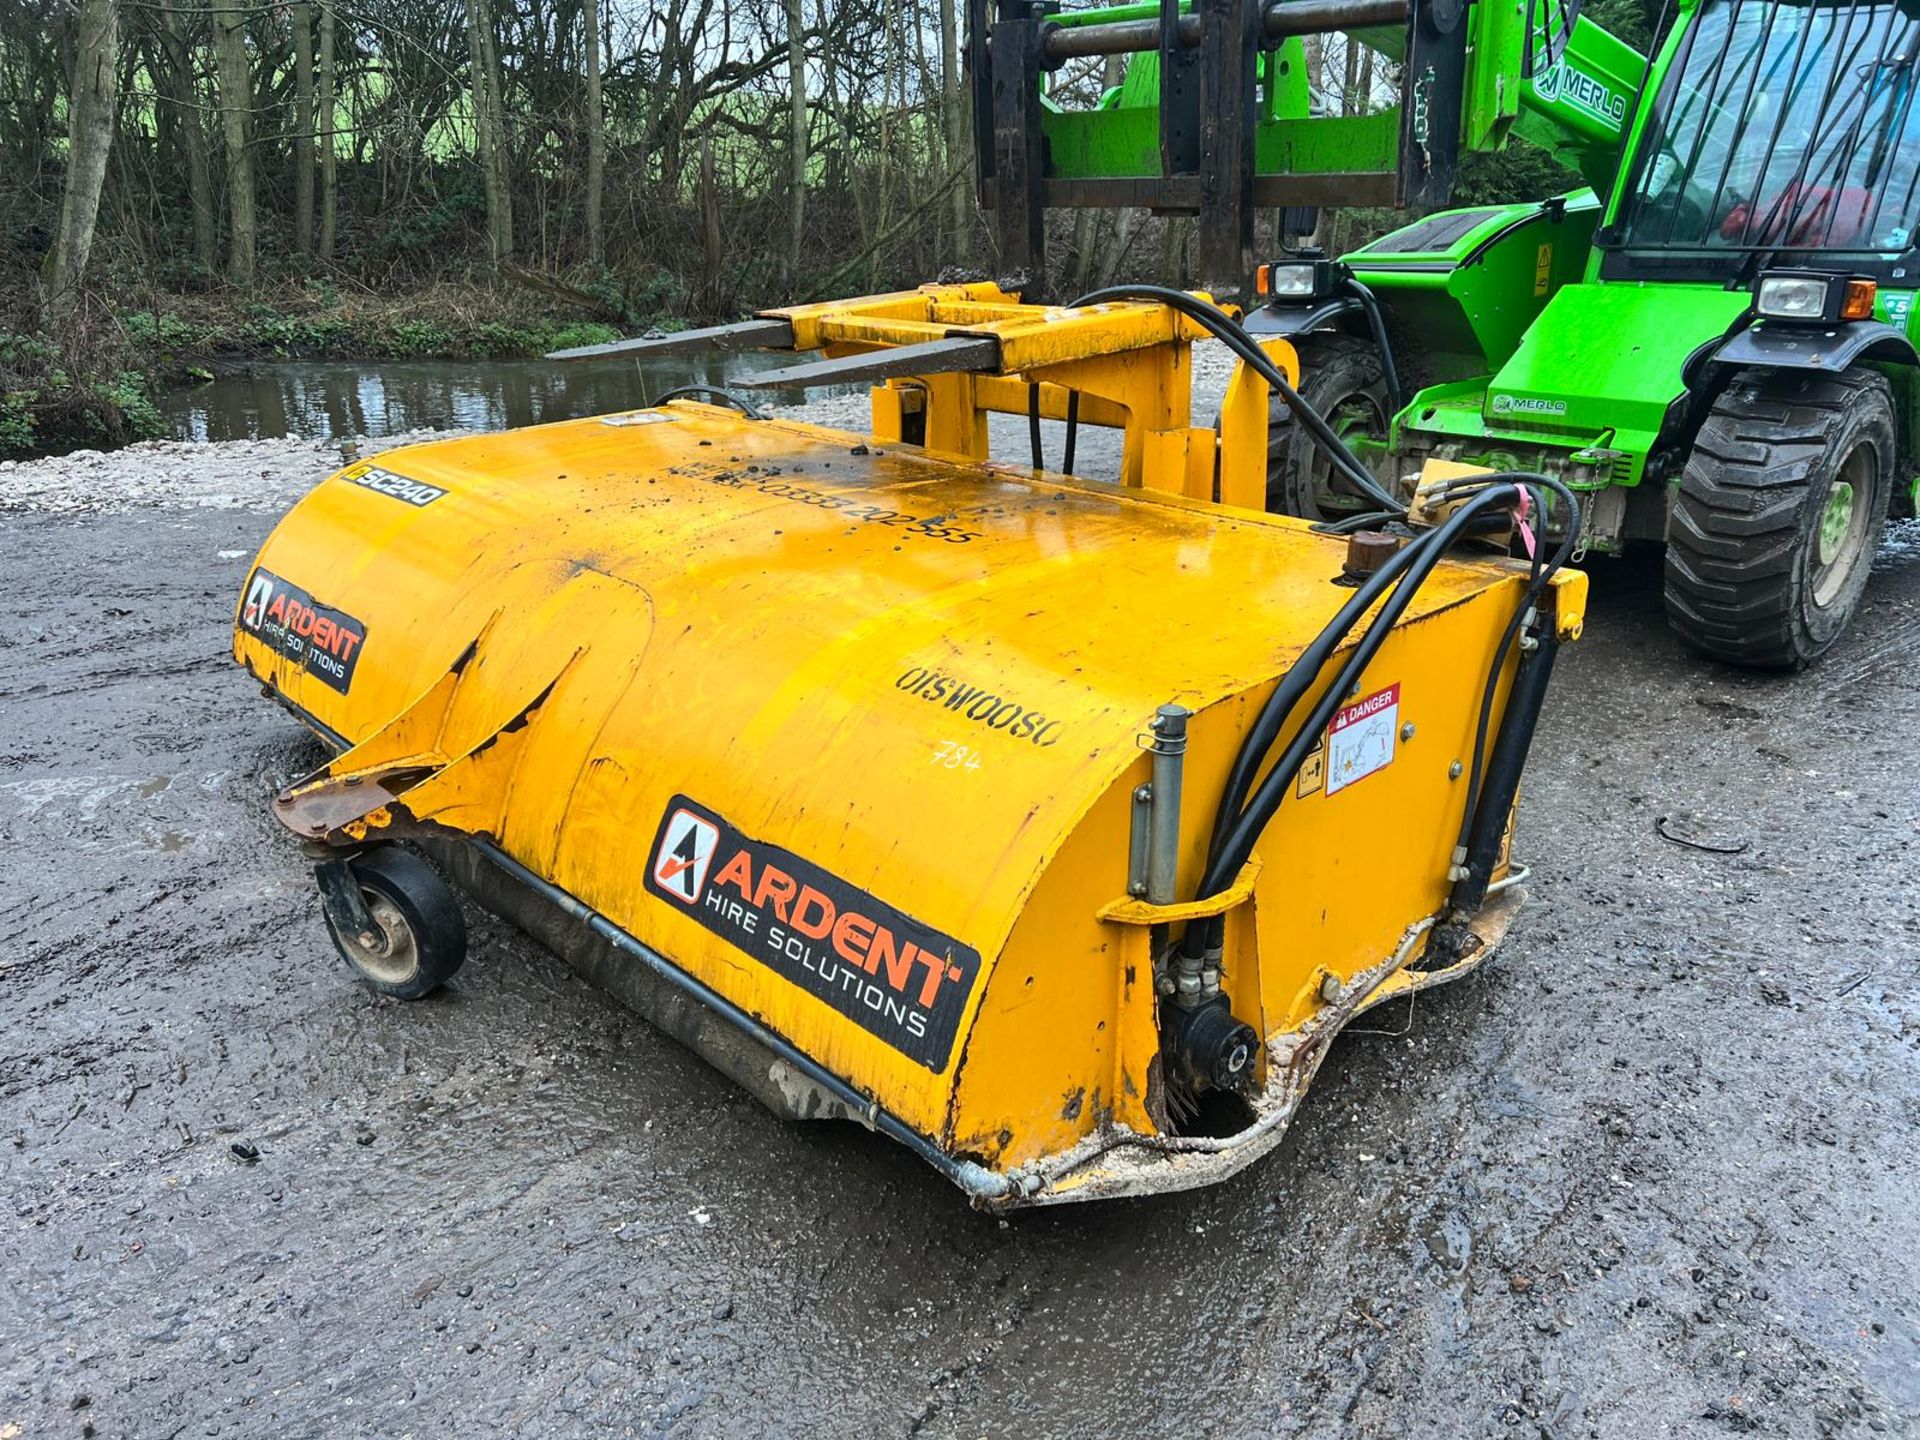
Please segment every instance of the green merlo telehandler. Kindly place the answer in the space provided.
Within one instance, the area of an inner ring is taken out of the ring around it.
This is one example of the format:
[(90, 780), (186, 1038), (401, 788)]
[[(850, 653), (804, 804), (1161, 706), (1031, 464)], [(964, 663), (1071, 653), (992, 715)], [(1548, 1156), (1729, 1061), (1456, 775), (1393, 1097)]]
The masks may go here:
[[(1300, 356), (1300, 392), (1390, 489), (1405, 494), (1428, 459), (1552, 473), (1584, 498), (1584, 547), (1616, 554), (1631, 541), (1665, 542), (1666, 609), (1677, 632), (1702, 652), (1743, 666), (1803, 667), (1839, 639), (1860, 599), (1885, 516), (1915, 508), (1920, 361), (1909, 328), (1920, 271), (1920, 6), (1905, 0), (1683, 0), (1661, 21), (1653, 63), (1562, 0), (1199, 0), (1083, 11), (975, 0), (970, 44), (983, 202), (994, 211), (1003, 258), (1045, 280), (1045, 207), (1138, 204), (1197, 217), (1201, 285), (1230, 296), (1258, 275), (1248, 331), (1288, 337)], [(1275, 400), (1268, 499), (1275, 510), (1357, 529), (1378, 509)], [(1548, 148), (1589, 186), (1533, 203), (1445, 209), (1460, 154), (1500, 149), (1515, 135)], [(1383, 55), (1398, 74), (1399, 104), (1359, 116), (1319, 114), (1308, 86), (1301, 37), (1334, 32)], [(1330, 258), (1296, 243), (1315, 226), (1311, 206), (1383, 204), (1432, 212), (1347, 255)], [(1089, 110), (1055, 105), (1047, 76), (1080, 56), (1131, 54), (1125, 78)], [(1278, 251), (1254, 266), (1252, 213), (1285, 208)]]

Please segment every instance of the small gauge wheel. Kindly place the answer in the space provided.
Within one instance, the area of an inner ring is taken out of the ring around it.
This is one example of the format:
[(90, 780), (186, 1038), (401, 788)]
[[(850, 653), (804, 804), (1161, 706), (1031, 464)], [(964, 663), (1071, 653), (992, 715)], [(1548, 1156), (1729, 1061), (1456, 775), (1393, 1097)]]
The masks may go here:
[(419, 999), (439, 988), (460, 969), (466, 954), (466, 925), (458, 903), (445, 881), (423, 860), (407, 851), (388, 846), (353, 858), (348, 868), (359, 888), (374, 926), (362, 934), (346, 934), (329, 914), (328, 927), (339, 953), (374, 990), (400, 999)]

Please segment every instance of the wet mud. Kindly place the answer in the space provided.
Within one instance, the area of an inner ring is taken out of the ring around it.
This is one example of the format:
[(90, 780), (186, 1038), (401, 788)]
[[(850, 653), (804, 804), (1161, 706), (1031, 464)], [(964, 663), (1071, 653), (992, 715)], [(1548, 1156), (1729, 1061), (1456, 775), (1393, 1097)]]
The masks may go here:
[[(193, 486), (227, 447), (151, 449), (99, 460), (93, 480), (0, 479), (0, 1178), (0, 1436), (1086, 1435), (1627, 1437), (1910, 1434), (1920, 1413), (1920, 1032), (1919, 771), (1920, 543), (1910, 528), (1891, 537), (1855, 631), (1819, 670), (1796, 678), (1747, 677), (1686, 655), (1661, 624), (1657, 564), (1598, 561), (1590, 636), (1564, 656), (1526, 787), (1515, 849), (1534, 867), (1533, 900), (1497, 961), (1464, 983), (1376, 1011), (1339, 1041), (1283, 1148), (1236, 1181), (1197, 1195), (988, 1218), (905, 1151), (849, 1125), (787, 1125), (526, 939), (472, 908), (473, 957), (448, 993), (412, 1006), (371, 996), (332, 953), (306, 871), (267, 817), (266, 798), (319, 752), (227, 659), (231, 610), (249, 558), (287, 498), (326, 469), (317, 450), (250, 446), (232, 485)], [(115, 466), (139, 473), (139, 502), (116, 498)]]

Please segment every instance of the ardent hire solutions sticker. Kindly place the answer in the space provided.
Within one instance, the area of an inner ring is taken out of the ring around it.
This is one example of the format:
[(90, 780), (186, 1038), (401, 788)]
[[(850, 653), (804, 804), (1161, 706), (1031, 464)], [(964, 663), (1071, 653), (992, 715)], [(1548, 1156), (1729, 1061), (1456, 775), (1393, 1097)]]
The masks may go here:
[(319, 604), (309, 593), (265, 569), (257, 567), (248, 583), (240, 614), (240, 629), (255, 635), (342, 694), (347, 694), (367, 632), (364, 623), (342, 611)]
[(686, 910), (701, 925), (933, 1072), (944, 1069), (981, 964), (978, 952), (789, 851), (746, 837), (715, 812), (683, 796), (674, 797), (663, 816), (644, 880), (650, 893)]

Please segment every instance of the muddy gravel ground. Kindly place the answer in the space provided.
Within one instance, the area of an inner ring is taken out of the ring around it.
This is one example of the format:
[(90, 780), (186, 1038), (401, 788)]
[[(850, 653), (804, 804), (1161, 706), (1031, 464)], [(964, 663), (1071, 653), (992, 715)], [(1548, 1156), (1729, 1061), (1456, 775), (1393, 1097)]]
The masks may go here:
[(1565, 656), (1525, 793), (1517, 850), (1536, 867), (1535, 901), (1498, 961), (1465, 983), (1376, 1012), (1339, 1043), (1283, 1149), (1238, 1180), (1203, 1194), (991, 1219), (905, 1151), (852, 1127), (785, 1125), (521, 936), (475, 912), (473, 958), (450, 992), (414, 1006), (373, 998), (332, 954), (304, 868), (267, 818), (266, 797), (319, 753), (228, 661), (228, 620), (248, 560), (280, 508), (330, 464), (316, 446), (142, 447), (0, 470), (0, 1174), (0, 1436), (1122, 1435), (1860, 1436), (1920, 1429), (1919, 909), (1912, 884), (1920, 837), (1920, 535), (1891, 536), (1856, 630), (1818, 671), (1790, 680), (1740, 675), (1687, 656), (1661, 625), (1656, 565), (1600, 562), (1590, 637)]

